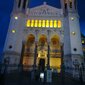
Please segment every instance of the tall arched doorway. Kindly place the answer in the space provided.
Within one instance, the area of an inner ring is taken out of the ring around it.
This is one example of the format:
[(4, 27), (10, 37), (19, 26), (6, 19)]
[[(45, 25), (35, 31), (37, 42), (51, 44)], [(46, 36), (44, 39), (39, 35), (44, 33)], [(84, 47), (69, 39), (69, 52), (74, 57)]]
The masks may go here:
[[(44, 64), (43, 65), (43, 67), (46, 66), (47, 62), (47, 49), (48, 51), (47, 46), (47, 37), (43, 34), (41, 35), (40, 35), (38, 43), (38, 50), (37, 51), (38, 55), (37, 60), (37, 64), (38, 66)], [(41, 63), (42, 63), (43, 64), (41, 64)]]
[[(34, 64), (34, 60), (37, 67), (38, 66), (43, 64), (42, 68), (43, 67), (47, 66), (48, 62), (48, 44), (46, 35), (43, 34), (39, 36), (39, 40), (37, 41), (37, 45), (36, 56), (33, 55), (35, 55), (35, 36), (32, 34), (30, 34), (27, 38), (26, 43), (24, 45), (23, 57), (22, 62), (23, 66), (33, 66)], [(49, 45), (50, 49), (49, 52), (50, 52), (49, 56), (50, 58), (50, 65), (51, 69), (56, 69), (59, 73), (61, 69), (61, 50), (60, 37), (57, 35), (53, 35), (55, 36), (52, 36), (50, 41), (51, 41)], [(28, 70), (29, 68), (28, 67), (24, 67), (24, 69)], [(35, 58), (36, 57), (36, 60)]]
[[(23, 64), (24, 70), (27, 70), (30, 69), (29, 66), (32, 66), (34, 62), (34, 49), (35, 49), (35, 38), (33, 34), (30, 34), (27, 38), (27, 39), (24, 45), (24, 53), (23, 54), (22, 64)], [(32, 69), (32, 68), (31, 69)]]
[(50, 66), (52, 69), (56, 69), (58, 73), (59, 71), (60, 73), (61, 67), (61, 48), (60, 39), (58, 35), (55, 35), (51, 37), (50, 50)]

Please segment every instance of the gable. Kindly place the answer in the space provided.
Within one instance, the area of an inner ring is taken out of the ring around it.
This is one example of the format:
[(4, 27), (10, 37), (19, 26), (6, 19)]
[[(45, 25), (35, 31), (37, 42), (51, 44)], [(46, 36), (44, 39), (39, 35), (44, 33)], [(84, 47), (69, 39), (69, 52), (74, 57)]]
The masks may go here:
[(47, 5), (42, 5), (40, 6), (36, 6), (38, 7), (31, 8), (27, 10), (27, 14), (30, 16), (59, 16), (63, 15), (63, 13), (62, 9), (60, 9)]

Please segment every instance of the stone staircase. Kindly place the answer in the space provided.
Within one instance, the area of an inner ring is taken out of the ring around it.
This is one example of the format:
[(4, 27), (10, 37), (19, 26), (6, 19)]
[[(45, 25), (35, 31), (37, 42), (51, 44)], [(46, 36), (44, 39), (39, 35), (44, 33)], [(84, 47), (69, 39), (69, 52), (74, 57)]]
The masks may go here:
[(39, 79), (32, 80), (31, 77), (31, 73), (29, 72), (24, 72), (20, 73), (16, 72), (15, 73), (7, 74), (4, 76), (4, 81), (2, 84), (0, 81), (0, 85), (85, 85), (85, 83), (81, 83), (80, 81), (74, 79), (69, 76), (65, 75), (64, 74), (62, 78), (61, 74), (53, 73), (52, 74), (52, 83), (41, 82)]

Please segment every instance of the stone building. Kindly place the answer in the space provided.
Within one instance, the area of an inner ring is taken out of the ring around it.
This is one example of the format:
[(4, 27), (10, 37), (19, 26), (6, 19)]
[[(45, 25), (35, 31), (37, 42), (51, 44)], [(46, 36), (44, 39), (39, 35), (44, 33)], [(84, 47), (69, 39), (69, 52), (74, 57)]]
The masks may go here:
[[(15, 65), (21, 64), (24, 66), (34, 66), (35, 68), (39, 66), (40, 64), (42, 67), (42, 64), (46, 66), (47, 67), (49, 67), (54, 70), (55, 69), (59, 72), (61, 71), (61, 67), (63, 63), (64, 64), (66, 68), (75, 68), (75, 64), (78, 64), (80, 67), (83, 60), (83, 53), (82, 49), (81, 36), (79, 22), (79, 17), (77, 9), (76, 0), (60, 0), (61, 4), (61, 8), (56, 8), (51, 6), (45, 2), (42, 5), (31, 8), (28, 7), (29, 0), (14, 0), (14, 5), (13, 10), (11, 16), (9, 27), (5, 43), (4, 48), (4, 56), (3, 61), (4, 63), (4, 58), (8, 63), (9, 64), (17, 64)], [(76, 72), (72, 70), (69, 71), (69, 72), (75, 75), (76, 75)], [(22, 68), (25, 70), (30, 70), (29, 68), (25, 67)], [(67, 71), (68, 73), (68, 70)]]

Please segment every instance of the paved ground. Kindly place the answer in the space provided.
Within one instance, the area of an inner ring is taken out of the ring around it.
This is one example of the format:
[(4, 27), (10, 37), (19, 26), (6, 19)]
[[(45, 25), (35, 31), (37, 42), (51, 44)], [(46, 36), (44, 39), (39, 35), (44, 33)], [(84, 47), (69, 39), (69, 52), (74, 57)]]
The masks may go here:
[[(8, 75), (2, 76), (0, 80), (0, 85), (85, 85), (85, 83), (83, 83), (79, 81), (75, 80), (72, 78), (64, 75), (62, 78), (60, 74), (53, 74), (52, 79), (52, 83), (41, 82), (38, 77), (38, 75), (36, 79), (32, 80), (31, 79), (30, 75), (31, 77), (31, 73), (25, 73), (27, 72), (23, 73), (15, 73)], [(2, 80), (2, 81), (1, 82), (1, 80)]]

